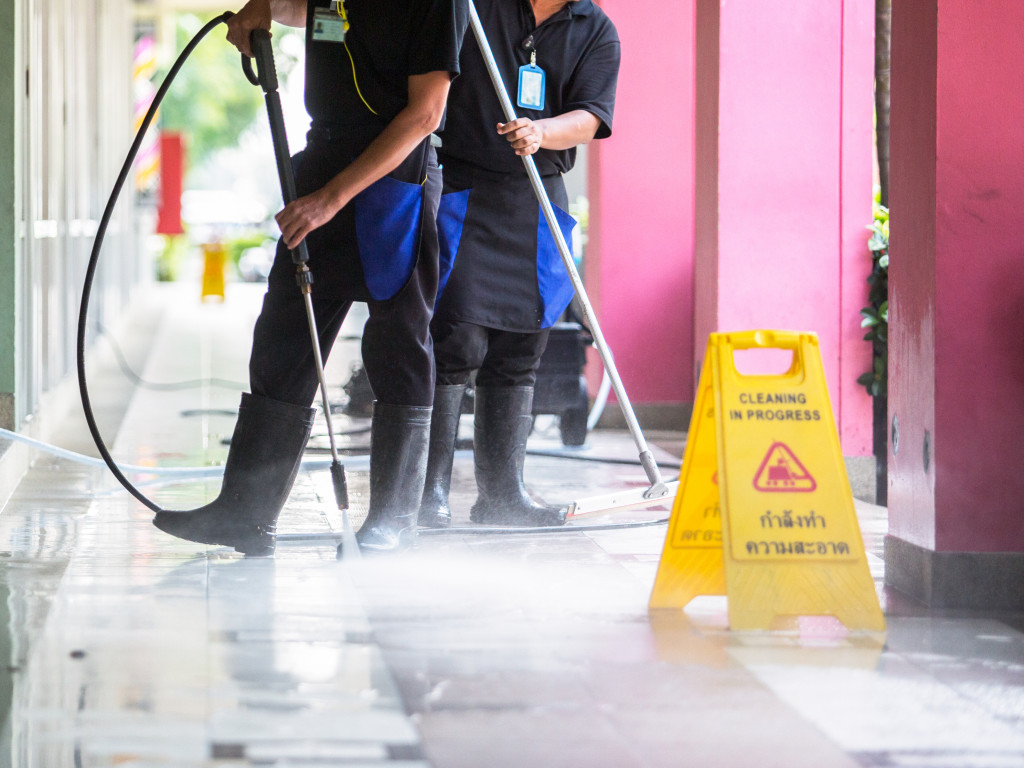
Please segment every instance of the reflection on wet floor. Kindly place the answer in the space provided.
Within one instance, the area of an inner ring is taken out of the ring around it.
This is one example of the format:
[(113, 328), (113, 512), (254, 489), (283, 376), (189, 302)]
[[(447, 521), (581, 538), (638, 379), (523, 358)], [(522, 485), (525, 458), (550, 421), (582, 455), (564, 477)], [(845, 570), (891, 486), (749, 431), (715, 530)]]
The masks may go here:
[[(301, 472), (281, 525), (282, 532), (322, 534), (323, 540), (284, 540), (274, 559), (244, 559), (232, 551), (172, 539), (151, 526), (151, 513), (122, 491), (105, 471), (45, 457), (38, 461), (0, 513), (0, 531), (8, 668), (10, 716), (0, 740), (0, 764), (57, 768), (84, 766), (574, 766), (711, 766), (983, 768), (1024, 765), (1024, 644), (1020, 617), (934, 612), (881, 587), (885, 510), (858, 504), (869, 562), (889, 627), (884, 635), (852, 633), (827, 618), (803, 618), (788, 632), (730, 632), (725, 597), (698, 597), (685, 610), (648, 613), (647, 604), (665, 533), (665, 525), (614, 531), (503, 536), (425, 535), (415, 550), (402, 556), (337, 562), (334, 548), (341, 529), (327, 472)], [(172, 393), (135, 391), (114, 444), (116, 456), (138, 463), (198, 465), (222, 462), (238, 393), (210, 389)], [(246, 361), (237, 339), (247, 337), (257, 298), (230, 293), (226, 305), (198, 310), (186, 301), (167, 302), (145, 371), (147, 379), (168, 381), (204, 375), (237, 376)], [(527, 459), (527, 484), (549, 503), (645, 484), (640, 466), (533, 455)], [(217, 492), (218, 480), (140, 478), (142, 485), (166, 507), (196, 507)], [(474, 489), (471, 456), (459, 454), (453, 478), (454, 522), (467, 525)], [(593, 433), (579, 457), (632, 459), (636, 450), (625, 433)], [(355, 516), (365, 510), (367, 473), (354, 469), (348, 474)], [(593, 520), (644, 521), (667, 516), (664, 505)], [(558, 450), (558, 434), (533, 435), (530, 448)], [(331, 360), (334, 380), (344, 381), (348, 360), (340, 354)], [(679, 457), (658, 447), (657, 459), (670, 463)]]

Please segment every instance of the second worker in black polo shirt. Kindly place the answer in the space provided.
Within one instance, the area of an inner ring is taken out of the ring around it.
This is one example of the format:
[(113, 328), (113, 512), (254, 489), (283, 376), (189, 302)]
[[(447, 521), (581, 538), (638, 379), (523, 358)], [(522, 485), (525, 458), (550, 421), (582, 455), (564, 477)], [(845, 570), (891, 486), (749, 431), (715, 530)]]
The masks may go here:
[(518, 108), (519, 120), (506, 124), (475, 37), (467, 33), (460, 60), (462, 75), (452, 86), (439, 158), (443, 168), (444, 190), (438, 220), (441, 245), (441, 285), (432, 325), (437, 371), (426, 485), (419, 515), (420, 525), (443, 528), (450, 524), (449, 490), (455, 440), (463, 395), (472, 371), (476, 370), (474, 458), (478, 495), (470, 514), (474, 522), (534, 526), (563, 524), (567, 510), (535, 503), (526, 492), (522, 478), (526, 441), (532, 426), (532, 399), (537, 367), (552, 326), (568, 306), (574, 292), (519, 156), (532, 154), (569, 244), (573, 225), (562, 175), (574, 165), (577, 145), (610, 136), (620, 50), (617, 32), (608, 17), (590, 0), (477, 0), (475, 4), (506, 87)]
[(441, 122), (451, 80), (459, 73), (458, 56), (468, 17), (466, 0), (251, 0), (228, 23), (228, 39), (248, 55), (250, 30), (270, 27), (272, 20), (306, 29), (306, 107), (312, 120), (306, 147), (295, 159), (298, 198), (276, 216), (282, 233), (262, 310), (255, 327), (250, 364), (251, 394), (243, 394), (220, 495), (206, 507), (186, 512), (163, 511), (153, 521), (164, 531), (193, 541), (230, 545), (251, 555), (272, 553), (276, 521), (297, 472), (313, 419), (312, 403), (318, 384), (302, 295), (296, 285), (289, 250), (306, 240), (315, 284), (311, 298), (325, 358), (353, 301), (366, 301), (369, 313), (361, 344), (364, 365), (376, 399), (372, 421), (369, 516), (356, 535), (362, 549), (393, 550), (411, 543), (423, 486), (434, 378), (430, 322), (439, 277), (436, 215), (441, 189), (440, 173), (429, 137)]

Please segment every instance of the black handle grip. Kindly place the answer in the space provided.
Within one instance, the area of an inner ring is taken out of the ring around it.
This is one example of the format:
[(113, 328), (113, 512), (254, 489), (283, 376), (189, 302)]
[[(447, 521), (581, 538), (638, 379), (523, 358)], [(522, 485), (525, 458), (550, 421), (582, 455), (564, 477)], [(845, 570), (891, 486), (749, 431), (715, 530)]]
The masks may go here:
[(259, 79), (253, 70), (249, 57), (244, 54), (241, 54), (241, 63), (243, 71), (246, 77), (252, 85), (259, 87), (260, 83)]
[[(243, 70), (250, 81), (264, 89), (268, 116), (283, 200), (286, 205), (296, 199), (297, 195), (279, 94), (277, 77), (269, 31), (257, 27), (250, 34), (250, 44), (256, 64), (256, 72), (254, 73), (249, 58), (243, 55)], [(291, 251), (293, 262), (297, 265), (305, 264), (309, 258), (305, 240)]]
[(249, 57), (243, 54), (241, 56), (243, 72), (251, 84), (261, 87), (267, 93), (278, 90), (278, 83), (271, 42), (271, 36), (269, 31), (261, 28), (256, 28), (250, 32), (250, 45), (256, 64), (256, 70), (254, 71)]

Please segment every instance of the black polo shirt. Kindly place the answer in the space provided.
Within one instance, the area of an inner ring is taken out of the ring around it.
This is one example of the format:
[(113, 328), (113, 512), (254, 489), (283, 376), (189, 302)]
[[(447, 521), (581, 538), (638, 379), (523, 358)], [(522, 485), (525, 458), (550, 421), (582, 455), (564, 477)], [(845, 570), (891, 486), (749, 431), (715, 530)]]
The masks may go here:
[[(595, 138), (610, 136), (620, 53), (619, 37), (610, 19), (590, 0), (572, 2), (537, 27), (529, 0), (476, 0), (476, 8), (517, 115), (538, 120), (579, 109), (593, 113), (601, 122)], [(443, 134), (442, 155), (497, 172), (523, 171), (522, 159), (513, 152), (506, 138), (497, 134), (496, 124), (506, 122), (472, 30), (467, 30), (461, 56), (462, 75), (453, 83), (449, 98), (447, 122)], [(537, 65), (546, 72), (546, 91), (543, 111), (516, 107), (519, 67), (530, 63), (531, 55), (524, 42), (531, 37), (537, 53)], [(541, 175), (570, 170), (575, 163), (576, 149), (558, 151), (542, 149), (534, 157)]]
[[(305, 105), (313, 121), (335, 124), (361, 124), (390, 121), (408, 102), (408, 77), (435, 71), (448, 71), (454, 78), (459, 72), (459, 51), (468, 19), (467, 0), (345, 0), (345, 8), (350, 25), (345, 44), (314, 40), (312, 31), (315, 9), (330, 9), (330, 0), (309, 0), (307, 4)], [(375, 117), (363, 100), (379, 114)]]

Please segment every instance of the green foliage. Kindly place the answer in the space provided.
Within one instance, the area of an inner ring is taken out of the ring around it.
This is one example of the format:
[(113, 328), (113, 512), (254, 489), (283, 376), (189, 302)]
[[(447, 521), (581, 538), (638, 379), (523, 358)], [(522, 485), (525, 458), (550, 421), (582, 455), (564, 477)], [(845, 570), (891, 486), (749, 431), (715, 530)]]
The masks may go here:
[[(190, 240), (189, 235), (186, 233), (177, 235), (165, 235), (159, 236), (163, 243), (163, 247), (156, 257), (155, 262), (156, 280), (161, 281), (172, 282), (178, 279), (182, 268), (194, 246)], [(276, 241), (276, 236), (253, 230), (225, 240), (222, 244), (228, 261), (237, 272), (240, 257), (245, 250), (252, 247), (259, 247)]]
[(274, 242), (277, 238), (265, 232), (253, 231), (238, 235), (225, 241), (224, 246), (230, 262), (237, 268), (238, 263), (241, 256), (244, 251), (249, 248), (262, 246), (270, 242)]
[(180, 269), (185, 260), (191, 246), (187, 234), (167, 235), (160, 236), (164, 244), (163, 248), (156, 258), (155, 269), (157, 281), (176, 281)]
[(874, 220), (868, 228), (872, 233), (868, 243), (872, 256), (872, 271), (867, 280), (870, 287), (868, 305), (860, 310), (862, 318), (861, 326), (868, 329), (863, 339), (872, 342), (873, 356), (872, 370), (861, 375), (857, 380), (873, 397), (887, 397), (888, 327), (888, 268), (889, 210), (878, 202), (877, 195), (874, 207)]
[[(174, 85), (167, 93), (160, 111), (160, 125), (163, 130), (182, 132), (187, 138), (187, 164), (189, 168), (203, 164), (210, 155), (220, 149), (236, 146), (241, 133), (248, 128), (263, 108), (263, 94), (261, 89), (251, 85), (244, 76), (239, 52), (223, 39), (223, 26), (211, 32), (194, 51), (175, 79)], [(177, 16), (175, 50), (181, 51), (211, 16), (182, 13)], [(295, 60), (274, 52), (279, 76), (283, 76), (295, 65)], [(157, 82), (165, 77), (167, 72), (160, 72)]]

